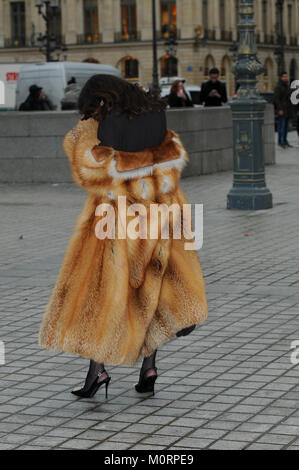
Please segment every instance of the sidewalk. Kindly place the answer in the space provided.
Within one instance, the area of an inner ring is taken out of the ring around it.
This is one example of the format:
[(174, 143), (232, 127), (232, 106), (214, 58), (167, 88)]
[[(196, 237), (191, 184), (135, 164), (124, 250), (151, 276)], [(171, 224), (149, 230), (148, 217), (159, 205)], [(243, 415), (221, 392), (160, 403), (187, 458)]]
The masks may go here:
[[(6, 349), (6, 365), (0, 366), (0, 449), (207, 449), (299, 449), (299, 365), (291, 364), (291, 343), (299, 338), (299, 149), (278, 150), (277, 166), (267, 168), (267, 185), (273, 191), (274, 210), (247, 213), (226, 210), (226, 195), (232, 184), (231, 172), (185, 179), (182, 184), (190, 201), (204, 204), (204, 245), (199, 254), (206, 280), (210, 311), (208, 321), (188, 337), (171, 341), (157, 353), (158, 377), (155, 397), (144, 399), (136, 394), (133, 387), (138, 378), (138, 366), (109, 368), (112, 378), (107, 402), (102, 389), (92, 400), (78, 400), (69, 392), (84, 381), (88, 362), (78, 357), (41, 350), (37, 343), (39, 324), (54, 283), (76, 217), (83, 205), (85, 194), (74, 185), (0, 186), (1, 251), (0, 284), (0, 340), (4, 341)], [(289, 140), (299, 143), (294, 132)]]

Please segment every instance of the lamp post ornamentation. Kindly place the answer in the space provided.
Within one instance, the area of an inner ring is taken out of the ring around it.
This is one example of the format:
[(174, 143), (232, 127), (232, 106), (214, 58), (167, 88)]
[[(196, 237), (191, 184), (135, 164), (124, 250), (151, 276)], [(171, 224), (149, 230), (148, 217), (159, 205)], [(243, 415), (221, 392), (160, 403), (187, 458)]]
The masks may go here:
[(58, 45), (56, 39), (55, 35), (50, 33), (50, 21), (54, 18), (59, 7), (59, 0), (35, 0), (35, 5), (38, 10), (38, 14), (44, 19), (46, 26), (46, 30), (44, 35), (40, 34), (37, 39), (41, 44), (40, 50), (43, 51), (43, 43), (45, 46), (45, 51), (46, 61), (49, 62), (53, 61), (52, 52), (59, 49), (64, 53), (68, 50), (64, 43)]
[(254, 0), (240, 0), (240, 20), (238, 26), (240, 36), (237, 60), (233, 67), (233, 71), (238, 80), (239, 88), (236, 96), (230, 103), (232, 111), (233, 121), (234, 156), (234, 167), (233, 186), (227, 197), (227, 209), (255, 210), (272, 208), (272, 194), (266, 186), (265, 177), (263, 128), (264, 120), (265, 101), (260, 96), (257, 86), (257, 76), (263, 72), (264, 68), (258, 59), (255, 41)]

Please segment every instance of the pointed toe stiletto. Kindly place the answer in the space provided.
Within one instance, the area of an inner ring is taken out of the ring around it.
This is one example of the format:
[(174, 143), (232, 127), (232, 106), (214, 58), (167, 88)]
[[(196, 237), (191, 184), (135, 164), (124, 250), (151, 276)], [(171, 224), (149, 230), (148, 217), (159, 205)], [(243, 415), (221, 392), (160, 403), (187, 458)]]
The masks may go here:
[[(111, 378), (107, 373), (104, 369), (104, 371), (100, 373), (96, 376), (96, 378), (89, 388), (87, 390), (85, 387), (78, 389), (73, 390), (71, 393), (76, 396), (83, 398), (92, 398), (97, 392), (102, 385), (105, 384), (105, 394), (106, 400), (108, 397), (108, 388)], [(105, 378), (101, 380), (102, 375), (106, 375), (106, 378)]]
[(185, 328), (177, 332), (176, 335), (178, 337), (188, 336), (188, 335), (193, 332), (196, 327), (196, 325), (192, 325), (192, 326)]
[[(153, 396), (155, 394), (154, 389), (155, 382), (157, 378), (157, 369), (156, 367), (145, 370), (142, 374), (140, 374), (138, 385), (137, 383), (135, 386), (135, 390), (139, 393), (152, 393)], [(156, 373), (152, 375), (147, 375), (148, 371), (153, 371)]]

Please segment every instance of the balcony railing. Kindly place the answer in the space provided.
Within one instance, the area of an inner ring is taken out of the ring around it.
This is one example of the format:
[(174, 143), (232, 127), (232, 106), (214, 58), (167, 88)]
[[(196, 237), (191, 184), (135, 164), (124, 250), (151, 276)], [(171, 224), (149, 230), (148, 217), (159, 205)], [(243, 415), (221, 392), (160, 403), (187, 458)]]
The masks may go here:
[(228, 31), (222, 30), (221, 33), (221, 40), (224, 41), (232, 41), (232, 31)]
[(272, 34), (265, 34), (264, 37), (264, 43), (267, 44), (274, 44), (275, 40), (274, 35)]
[(83, 33), (85, 34), (77, 35), (77, 44), (96, 44), (102, 42), (102, 34), (100, 33)]
[(166, 39), (164, 40), (171, 39), (180, 39), (181, 35), (180, 34), (180, 30), (177, 28), (173, 26), (172, 26), (170, 30), (168, 27), (164, 25), (158, 33), (158, 39), (161, 40)]
[(207, 29), (205, 30), (205, 34), (204, 38), (208, 40), (215, 40), (216, 38), (216, 32), (215, 30), (211, 30)]
[(114, 35), (114, 41), (117, 42), (139, 41), (141, 40), (141, 32), (139, 31), (132, 31), (130, 32), (123, 33), (121, 32), (115, 32)]
[(5, 38), (4, 41), (4, 47), (9, 48), (14, 48), (25, 47), (27, 44), (26, 38), (24, 37), (14, 37), (10, 38)]
[(297, 46), (297, 37), (290, 37), (290, 45), (293, 46)]

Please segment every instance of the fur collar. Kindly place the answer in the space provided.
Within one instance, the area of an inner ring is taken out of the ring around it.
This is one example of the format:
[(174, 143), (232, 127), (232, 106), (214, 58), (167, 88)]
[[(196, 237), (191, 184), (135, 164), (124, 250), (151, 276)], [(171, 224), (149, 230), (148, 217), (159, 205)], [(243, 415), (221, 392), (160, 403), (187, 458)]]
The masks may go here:
[(101, 146), (98, 137), (98, 122), (92, 119), (84, 121), (79, 121), (74, 129), (68, 132), (64, 140), (64, 149), (70, 161), (74, 179), (81, 187), (97, 194), (106, 194), (111, 188), (129, 181), (141, 180), (142, 178), (153, 177), (153, 184), (157, 193), (162, 193), (175, 190), (181, 172), (189, 159), (179, 136), (173, 131), (168, 129), (165, 138), (160, 145), (146, 149), (140, 152), (132, 152), (118, 151), (111, 147)]

